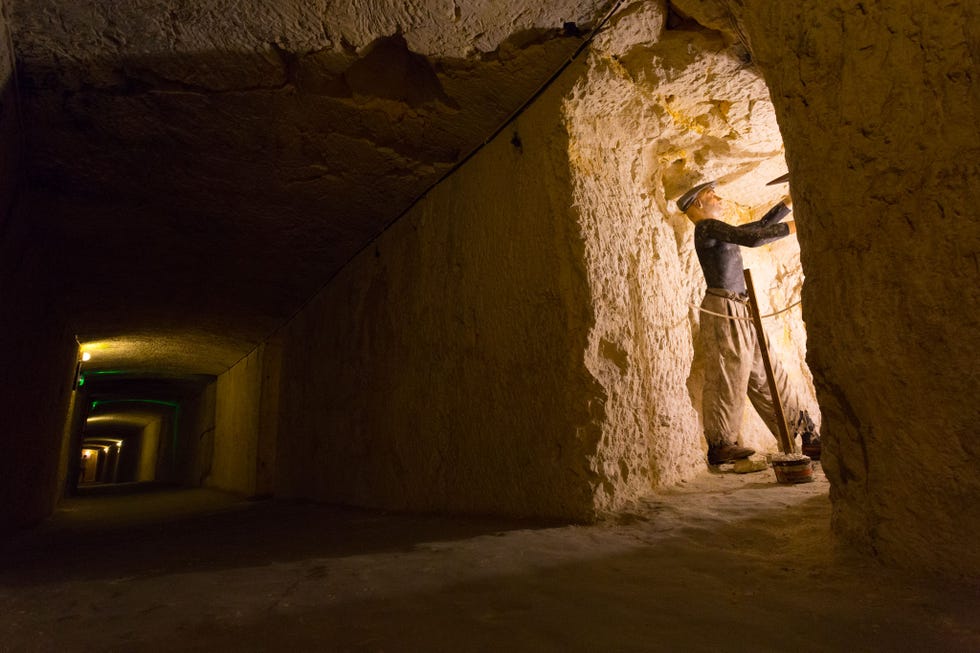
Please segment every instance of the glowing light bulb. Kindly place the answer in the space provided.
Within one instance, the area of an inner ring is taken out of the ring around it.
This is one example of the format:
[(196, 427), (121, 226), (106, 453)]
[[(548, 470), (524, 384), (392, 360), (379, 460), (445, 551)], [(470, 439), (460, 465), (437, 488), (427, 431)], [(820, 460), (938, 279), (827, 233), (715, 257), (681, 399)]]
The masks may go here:
[(89, 352), (83, 352), (82, 355), (82, 361), (85, 362), (89, 361), (91, 358), (91, 353)]

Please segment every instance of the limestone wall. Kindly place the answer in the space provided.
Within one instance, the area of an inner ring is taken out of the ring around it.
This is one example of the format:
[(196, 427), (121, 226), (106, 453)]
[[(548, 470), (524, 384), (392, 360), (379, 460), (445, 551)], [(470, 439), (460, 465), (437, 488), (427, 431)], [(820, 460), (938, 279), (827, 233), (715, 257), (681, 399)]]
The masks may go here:
[(0, 343), (0, 416), (0, 441), (5, 453), (0, 471), (0, 530), (36, 521), (50, 513), (61, 494), (59, 469), (65, 420), (70, 397), (77, 347), (56, 302), (52, 301), (52, 287), (55, 281), (50, 276), (50, 264), (33, 231), (30, 213), (17, 200), (21, 179), (19, 165), (20, 125), (14, 91), (13, 62), (8, 41), (4, 3), (0, 3), (0, 164), (4, 173), (0, 176)]
[(225, 373), (219, 376), (214, 388), (213, 421), (213, 433), (199, 440), (197, 448), (211, 450), (201, 454), (208, 457), (208, 467), (204, 472), (206, 485), (250, 495), (271, 493), (274, 482), (275, 452), (278, 421), (279, 350), (274, 340), (259, 347)]
[[(148, 365), (219, 374), (279, 325), (416, 196), (477, 145), (564, 60), (580, 41), (564, 23), (583, 25), (596, 18), (605, 0), (471, 0), (464, 3), (424, 0), (210, 0), (188, 1), (21, 0), (11, 3), (29, 120), (34, 197), (66, 259), (83, 251), (86, 275), (66, 262), (62, 290), (83, 341), (112, 344), (114, 366)], [(165, 306), (146, 288), (168, 287)], [(121, 230), (119, 215), (134, 215)]]
[(268, 496), (274, 493), (276, 482), (276, 458), (279, 435), (282, 349), (281, 339), (274, 337), (264, 343), (260, 349), (262, 358), (261, 381), (259, 404), (260, 408), (256, 446), (256, 458), (255, 481), (252, 493), (257, 496)]
[(980, 530), (980, 454), (977, 356), (980, 349), (980, 221), (976, 220), (980, 179), (980, 89), (975, 80), (980, 38), (980, 10), (975, 3), (862, 3), (842, 2), (776, 3), (754, 0), (745, 3), (744, 27), (772, 92), (793, 178), (806, 276), (804, 313), (809, 327), (810, 359), (825, 420), (826, 451), (823, 465), (833, 483), (834, 527), (845, 538), (891, 562), (958, 573), (980, 574), (980, 552), (974, 538)]
[(568, 137), (559, 119), (561, 97), (569, 90), (566, 80), (554, 87), (517, 121), (354, 260), (283, 331), (282, 391), (277, 493), (388, 508), (560, 516), (585, 519), (593, 517), (604, 471), (591, 467), (600, 436), (603, 396), (581, 359), (592, 318), (568, 175)]
[(140, 441), (139, 461), (134, 480), (145, 482), (157, 480), (156, 476), (158, 455), (162, 430), (162, 420), (155, 419), (144, 427), (140, 436)]
[[(747, 67), (737, 43), (710, 29), (668, 26), (665, 4), (649, 2), (629, 4), (595, 43), (588, 70), (566, 100), (564, 117), (569, 126), (575, 204), (579, 207), (597, 316), (585, 356), (589, 367), (608, 393), (602, 455), (610, 461), (609, 474), (622, 477), (623, 492), (636, 494), (683, 480), (704, 469), (704, 445), (700, 423), (701, 373), (695, 345), (700, 315), (690, 305), (700, 303), (705, 285), (693, 246), (693, 226), (672, 201), (692, 184), (719, 179), (718, 193), (728, 201), (729, 221), (743, 222), (758, 218), (788, 190), (765, 184), (785, 171), (781, 139), (766, 84), (754, 69)], [(798, 300), (803, 279), (796, 240), (789, 238), (756, 250), (743, 249), (745, 265), (751, 268), (765, 313)], [(819, 418), (809, 373), (805, 364), (806, 333), (798, 309), (766, 323), (775, 353), (798, 386), (804, 405)], [(751, 408), (747, 410), (741, 441), (761, 451), (775, 451), (777, 443)]]
[(18, 101), (15, 89), (15, 64), (12, 44), (10, 39), (6, 6), (6, 2), (0, 2), (0, 169), (3, 173), (0, 177), (0, 230), (8, 220), (15, 190), (19, 183), (21, 147), (20, 119), (18, 115)]
[(217, 381), (213, 381), (203, 388), (197, 397), (182, 402), (181, 407), (180, 435), (181, 445), (178, 451), (178, 465), (180, 475), (176, 482), (193, 487), (205, 485), (211, 472), (214, 453)]
[(256, 350), (228, 371), (218, 377), (216, 391), (216, 409), (212, 464), (208, 484), (213, 487), (250, 493), (255, 484), (256, 450), (258, 438), (258, 428), (261, 381), (260, 350)]

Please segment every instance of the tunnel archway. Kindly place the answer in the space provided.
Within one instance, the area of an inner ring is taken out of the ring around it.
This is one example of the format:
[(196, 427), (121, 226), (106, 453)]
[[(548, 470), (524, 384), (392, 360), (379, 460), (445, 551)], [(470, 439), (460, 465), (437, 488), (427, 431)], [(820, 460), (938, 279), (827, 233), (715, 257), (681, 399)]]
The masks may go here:
[[(80, 425), (70, 440), (68, 492), (87, 483), (149, 483), (191, 486), (201, 486), (210, 464), (212, 444), (206, 435), (212, 431), (215, 418), (213, 396), (214, 376), (153, 369), (114, 369), (112, 356), (99, 356), (111, 348), (104, 343), (99, 347), (83, 342), (82, 351), (93, 352), (81, 367), (77, 383), (80, 400), (75, 402), (75, 409), (82, 413), (73, 420)], [(97, 465), (98, 471), (92, 474), (93, 463)]]

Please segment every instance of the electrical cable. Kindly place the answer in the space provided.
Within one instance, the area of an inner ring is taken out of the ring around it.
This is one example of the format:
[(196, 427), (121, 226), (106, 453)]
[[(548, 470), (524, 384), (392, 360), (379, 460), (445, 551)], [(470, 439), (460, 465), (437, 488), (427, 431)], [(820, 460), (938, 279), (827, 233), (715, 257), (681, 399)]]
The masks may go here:
[(393, 226), (412, 211), (430, 192), (458, 170), (505, 130), (541, 96), (579, 56), (591, 43), (626, 0), (616, 0), (604, 16), (588, 34), (571, 55), (531, 96), (507, 117), (496, 129), (471, 151), (429, 185), (399, 213), (385, 225), (383, 229), (352, 254), (307, 300), (255, 347), (231, 365), (230, 369), (249, 356), (263, 343), (270, 339), (310, 305), (317, 296), (355, 259), (372, 245)]
[(540, 97), (580, 55), (609, 21), (625, 0), (617, 0), (613, 6), (588, 34), (572, 54), (529, 98), (516, 109), (488, 136), (478, 145), (422, 191), (407, 207), (396, 216), (374, 237), (350, 257), (328, 280), (321, 289), (326, 286), (363, 251), (367, 249), (395, 224), (405, 216), (435, 188), (456, 172), (486, 146), (496, 138), (506, 129)]

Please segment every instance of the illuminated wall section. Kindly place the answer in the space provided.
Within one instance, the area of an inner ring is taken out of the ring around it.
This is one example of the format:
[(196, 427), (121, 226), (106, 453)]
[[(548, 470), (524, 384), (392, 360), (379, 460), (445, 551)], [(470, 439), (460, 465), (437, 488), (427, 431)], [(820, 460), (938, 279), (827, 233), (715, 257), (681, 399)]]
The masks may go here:
[(156, 480), (156, 469), (158, 453), (162, 434), (162, 420), (154, 420), (143, 429), (140, 440), (139, 460), (135, 481), (151, 481)]
[(213, 449), (213, 456), (206, 480), (206, 485), (249, 495), (265, 495), (272, 492), (274, 480), (275, 454), (278, 423), (279, 367), (279, 350), (274, 341), (259, 347), (227, 372), (218, 377), (216, 385)]

